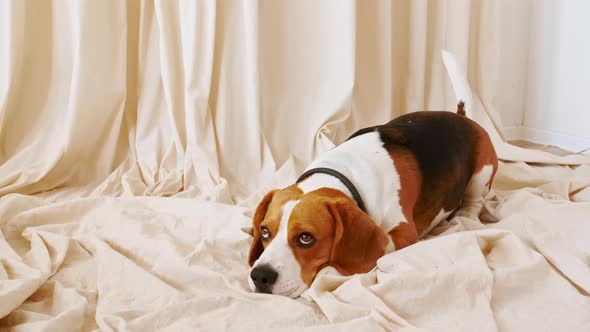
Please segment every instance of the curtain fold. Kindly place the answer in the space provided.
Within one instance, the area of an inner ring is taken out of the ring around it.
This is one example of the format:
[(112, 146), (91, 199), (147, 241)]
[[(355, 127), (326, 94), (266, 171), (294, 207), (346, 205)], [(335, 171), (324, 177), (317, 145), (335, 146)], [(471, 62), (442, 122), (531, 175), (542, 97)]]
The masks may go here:
[(0, 49), (0, 195), (11, 193), (33, 194), (72, 187), (88, 195), (144, 195), (193, 197), (229, 203), (243, 202), (258, 190), (276, 184), (276, 173), (292, 178), (318, 154), (341, 142), (357, 128), (382, 123), (402, 114), (425, 109), (454, 110), (455, 98), (439, 54), (443, 48), (452, 51), (463, 65), (481, 102), (474, 118), (489, 130), (501, 157), (508, 160), (574, 164), (587, 160), (576, 156), (561, 158), (518, 149), (503, 142), (503, 121), (510, 125), (521, 121), (526, 92), (529, 24), (532, 1), (350, 1), (128, 1), (72, 2), (55, 0), (39, 2), (3, 1)]

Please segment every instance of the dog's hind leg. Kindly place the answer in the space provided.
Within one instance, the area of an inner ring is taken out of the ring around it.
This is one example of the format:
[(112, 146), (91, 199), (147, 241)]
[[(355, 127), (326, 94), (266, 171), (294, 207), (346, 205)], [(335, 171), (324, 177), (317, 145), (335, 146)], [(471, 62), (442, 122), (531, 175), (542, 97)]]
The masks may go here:
[(482, 211), (484, 202), (484, 198), (490, 190), (491, 183), (495, 170), (494, 166), (492, 164), (483, 166), (479, 172), (473, 174), (467, 186), (462, 203), (460, 207), (455, 214), (455, 216), (460, 216), (475, 219), (479, 217)]

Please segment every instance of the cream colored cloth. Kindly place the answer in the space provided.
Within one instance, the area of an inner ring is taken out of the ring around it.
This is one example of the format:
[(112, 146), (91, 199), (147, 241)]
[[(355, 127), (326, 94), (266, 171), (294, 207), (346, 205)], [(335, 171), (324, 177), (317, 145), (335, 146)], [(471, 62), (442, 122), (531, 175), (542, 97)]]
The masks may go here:
[[(508, 2), (404, 1), (83, 1), (0, 1), (0, 327), (1, 331), (143, 331), (290, 330), (329, 331), (589, 331), (590, 323), (590, 156), (559, 156), (518, 148), (504, 142), (497, 98), (515, 89), (499, 78), (519, 63), (498, 63), (484, 50), (495, 49), (504, 60), (511, 51), (500, 47), (515, 30), (494, 28)], [(250, 293), (247, 286), (250, 215), (265, 191), (291, 183), (312, 158), (341, 141), (355, 129), (387, 121), (398, 114), (423, 109), (454, 109), (455, 100), (439, 55), (443, 47), (456, 54), (466, 66), (480, 99), (475, 99), (474, 118), (489, 131), (502, 162), (483, 220), (498, 222), (484, 225), (480, 221), (457, 218), (439, 226), (427, 240), (382, 258), (373, 273), (345, 278), (321, 276), (299, 300)]]
[(347, 330), (370, 331), (385, 330), (476, 331), (587, 331), (590, 327), (590, 166), (585, 165), (572, 170), (566, 167), (531, 166), (521, 163), (503, 163), (498, 174), (498, 186), (511, 189), (497, 192), (487, 205), (486, 219), (501, 221), (485, 226), (475, 220), (456, 218), (434, 230), (430, 238), (410, 247), (383, 257), (373, 272), (346, 278), (321, 276), (300, 299), (249, 293), (247, 283), (248, 267), (246, 263), (250, 237), (239, 229), (250, 224), (245, 208), (184, 198), (87, 198), (55, 203), (29, 196), (9, 195), (0, 200), (0, 219), (2, 223), (0, 289), (0, 326), (18, 331), (91, 331), (99, 328), (104, 331), (273, 330)]

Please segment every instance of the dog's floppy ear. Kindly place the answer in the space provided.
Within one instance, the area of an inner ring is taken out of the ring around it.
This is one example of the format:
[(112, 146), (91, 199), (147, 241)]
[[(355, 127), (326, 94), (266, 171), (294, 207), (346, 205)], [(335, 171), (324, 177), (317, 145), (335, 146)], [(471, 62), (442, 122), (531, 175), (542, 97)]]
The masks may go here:
[(273, 190), (266, 194), (262, 200), (257, 207), (253, 218), (252, 229), (252, 233), (253, 239), (249, 253), (248, 263), (251, 267), (260, 256), (264, 249), (262, 242), (260, 238), (260, 225), (264, 218), (268, 209), (268, 207), (276, 190)]
[(347, 199), (339, 199), (328, 204), (328, 208), (333, 218), (335, 231), (334, 242), (331, 254), (330, 265), (336, 269), (343, 275), (349, 275), (368, 272), (375, 266), (378, 259), (385, 254), (386, 247), (388, 243), (388, 237), (380, 227), (351, 200)]

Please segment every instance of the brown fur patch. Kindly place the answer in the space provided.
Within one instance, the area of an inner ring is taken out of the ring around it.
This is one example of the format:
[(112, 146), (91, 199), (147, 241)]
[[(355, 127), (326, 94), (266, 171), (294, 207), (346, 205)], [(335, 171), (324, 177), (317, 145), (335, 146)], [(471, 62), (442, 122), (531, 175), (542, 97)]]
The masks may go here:
[(392, 148), (389, 152), (394, 164), (395, 168), (399, 175), (400, 180), (399, 201), (405, 218), (400, 225), (391, 230), (389, 233), (395, 245), (395, 249), (397, 250), (417, 242), (418, 236), (413, 215), (415, 205), (420, 194), (421, 186), (421, 176), (416, 159), (412, 153), (406, 148), (401, 146)]
[[(300, 198), (300, 202), (295, 206), (290, 217), (288, 229), (289, 243), (294, 254), (301, 267), (303, 279), (309, 286), (319, 270), (328, 265), (332, 266), (344, 275), (367, 272), (375, 266), (377, 259), (384, 255), (388, 240), (386, 235), (381, 228), (377, 225), (357, 206), (355, 202), (339, 190), (322, 188), (304, 195)], [(314, 245), (308, 248), (303, 248), (297, 245), (297, 240), (302, 231), (310, 234), (316, 239)]]
[[(334, 226), (331, 215), (325, 206), (326, 197), (322, 197), (322, 192), (313, 192), (305, 195), (297, 205), (293, 209), (288, 227), (289, 243), (292, 251), (301, 268), (301, 277), (306, 284), (310, 285), (318, 271), (329, 264), (332, 249), (334, 240)], [(313, 246), (308, 248), (301, 248), (296, 243), (298, 235), (306, 231), (315, 238), (315, 242)]]
[(487, 184), (488, 189), (490, 189), (494, 178), (498, 168), (498, 162), (497, 155), (490, 138), (487, 132), (481, 127), (479, 125), (476, 129), (477, 131), (477, 137), (476, 154), (477, 156), (473, 174), (481, 171), (484, 166), (489, 165), (493, 166), (493, 171), (491, 176)]
[(395, 250), (399, 250), (415, 243), (418, 241), (419, 235), (416, 230), (414, 223), (406, 222), (402, 222), (388, 233), (390, 234), (395, 246)]

